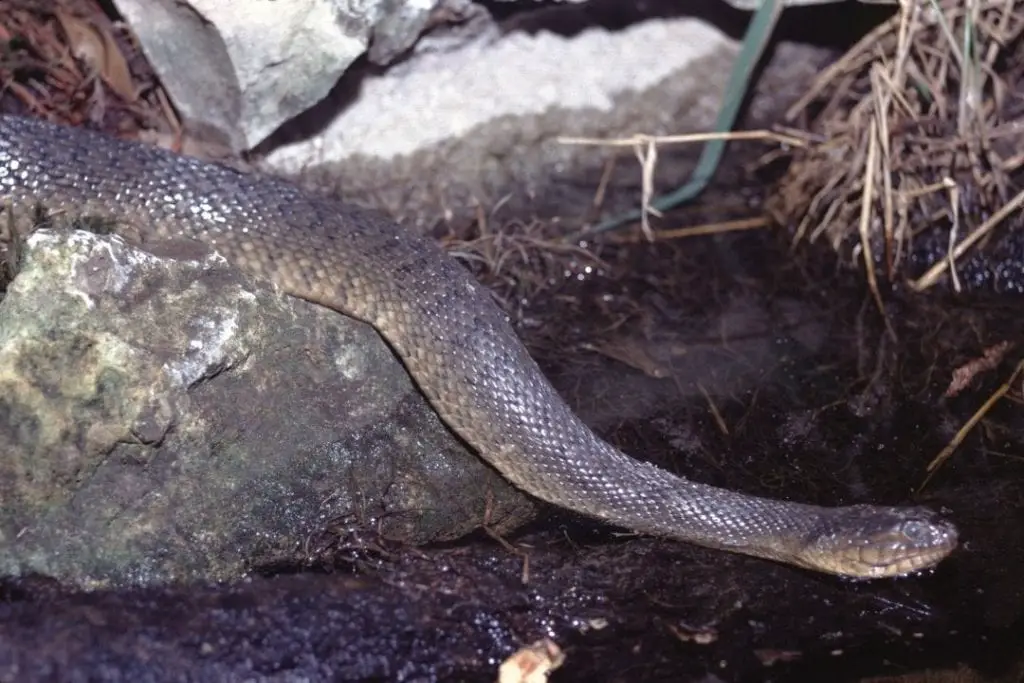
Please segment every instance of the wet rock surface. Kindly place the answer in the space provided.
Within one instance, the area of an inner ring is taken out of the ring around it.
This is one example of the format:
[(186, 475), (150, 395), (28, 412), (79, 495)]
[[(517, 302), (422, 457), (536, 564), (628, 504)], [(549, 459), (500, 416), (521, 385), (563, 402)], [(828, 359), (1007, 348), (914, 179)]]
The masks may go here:
[[(833, 259), (787, 261), (771, 235), (761, 234), (734, 239), (670, 243), (614, 249), (597, 270), (570, 272), (551, 298), (527, 307), (524, 334), (561, 391), (600, 432), (631, 454), (648, 458), (695, 479), (753, 493), (830, 505), (868, 502), (930, 505), (957, 523), (963, 545), (933, 572), (897, 581), (853, 582), (663, 540), (633, 537), (556, 511), (524, 533), (507, 537), (517, 554), (483, 534), (450, 546), (415, 549), (366, 534), (341, 538), (314, 568), (285, 565), (241, 583), (79, 593), (28, 578), (4, 582), (0, 612), (0, 679), (181, 680), (494, 680), (499, 661), (524, 644), (551, 636), (568, 656), (552, 681), (853, 681), (866, 675), (971, 666), (996, 679), (1014, 670), (1024, 636), (1024, 528), (1021, 462), (1024, 416), (1013, 399), (999, 402), (919, 495), (926, 466), (1021, 360), (1015, 347), (953, 398), (944, 398), (952, 373), (997, 343), (1021, 339), (1020, 301), (1013, 299), (926, 298), (887, 293), (887, 311), (897, 337), (889, 336), (858, 276), (836, 271)], [(630, 362), (637, 350), (655, 364)]]
[(521, 524), (535, 507), (457, 441), (442, 424), (383, 341), (369, 326), (287, 297), (244, 277), (214, 255), (193, 255), (164, 246), (161, 257), (132, 247), (119, 238), (78, 231), (39, 231), (29, 239), (22, 268), (0, 305), (0, 573), (9, 576), (40, 574), (85, 587), (237, 579), (264, 565), (307, 562), (330, 537), (356, 527), (373, 528), (385, 538), (410, 543), (449, 541), (487, 524), (500, 532)]

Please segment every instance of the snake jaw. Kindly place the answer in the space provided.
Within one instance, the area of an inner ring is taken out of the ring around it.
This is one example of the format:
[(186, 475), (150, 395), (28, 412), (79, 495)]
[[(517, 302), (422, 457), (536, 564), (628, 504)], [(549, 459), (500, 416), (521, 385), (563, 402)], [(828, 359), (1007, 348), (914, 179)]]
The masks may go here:
[(932, 511), (921, 508), (901, 508), (860, 505), (833, 509), (822, 520), (822, 524), (806, 546), (801, 558), (804, 565), (817, 570), (854, 578), (870, 579), (903, 576), (931, 568), (952, 552), (958, 541), (957, 529), (950, 523), (939, 519)]

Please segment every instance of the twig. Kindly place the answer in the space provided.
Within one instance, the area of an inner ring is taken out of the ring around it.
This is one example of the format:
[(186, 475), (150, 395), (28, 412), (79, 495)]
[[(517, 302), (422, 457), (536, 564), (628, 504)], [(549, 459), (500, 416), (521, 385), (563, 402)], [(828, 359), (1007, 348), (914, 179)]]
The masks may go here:
[(918, 488), (918, 493), (924, 489), (943, 464), (951, 457), (953, 453), (966, 438), (969, 433), (987, 414), (998, 401), (1008, 393), (1013, 383), (1024, 369), (1024, 361), (1020, 361), (1009, 377), (985, 402), (967, 421), (954, 436), (951, 440), (927, 466), (927, 475)]
[(868, 156), (865, 172), (863, 194), (859, 227), (863, 260), (870, 290), (892, 340), (896, 340), (896, 335), (888, 318), (878, 287), (869, 234), (869, 229), (872, 211), (874, 180), (878, 144), (877, 139), (877, 125), (873, 119), (869, 127)]
[[(1019, 209), (1024, 203), (1024, 189), (1002, 207), (979, 227), (958, 244), (952, 253), (952, 260), (958, 259), (977, 242), (1008, 216)], [(920, 292), (934, 285), (944, 272), (949, 268), (951, 260), (947, 258), (934, 264), (927, 272), (916, 281), (912, 281), (910, 285), (915, 291)]]
[(686, 144), (718, 140), (730, 141), (761, 140), (773, 141), (778, 143), (802, 148), (808, 146), (807, 139), (770, 130), (750, 131), (697, 133), (660, 136), (638, 133), (626, 138), (616, 138), (610, 139), (579, 137), (559, 137), (555, 139), (559, 144), (618, 147), (634, 147), (638, 145), (646, 145), (652, 142), (660, 145), (675, 144)]
[(710, 410), (713, 418), (717, 426), (723, 435), (728, 436), (730, 433), (726, 422), (713, 399), (702, 383), (698, 382), (697, 386), (708, 404)]
[(959, 191), (958, 187), (954, 181), (947, 177), (944, 180), (949, 190), (950, 202), (952, 213), (952, 217), (947, 254), (948, 265), (952, 280), (954, 292), (960, 293), (961, 287), (955, 267), (955, 260), (953, 257), (953, 251), (957, 241), (959, 226)]
[[(656, 234), (656, 240), (661, 241), (671, 239), (679, 239), (716, 234), (765, 228), (769, 225), (768, 219), (761, 217), (738, 220), (663, 230), (659, 230)], [(624, 235), (611, 240), (615, 243), (630, 243), (639, 241), (636, 235)]]
[(645, 144), (638, 142), (634, 147), (634, 151), (642, 168), (641, 226), (641, 231), (649, 243), (655, 239), (649, 224), (649, 216), (654, 215), (660, 218), (662, 214), (650, 204), (654, 195), (654, 173), (658, 155), (656, 143), (652, 139), (648, 139)]

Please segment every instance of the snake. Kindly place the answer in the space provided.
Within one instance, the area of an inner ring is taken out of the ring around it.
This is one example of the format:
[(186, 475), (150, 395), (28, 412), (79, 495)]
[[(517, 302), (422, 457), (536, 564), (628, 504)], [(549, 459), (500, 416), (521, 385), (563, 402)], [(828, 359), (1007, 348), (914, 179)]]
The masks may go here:
[(102, 218), (111, 222), (115, 233), (144, 247), (147, 242), (184, 240), (201, 243), (250, 276), (272, 283), (285, 293), (370, 324), (397, 355), (418, 388), (448, 428), (515, 487), (550, 504), (637, 533), (760, 558), (813, 571), (853, 578), (878, 578), (912, 574), (935, 566), (958, 546), (956, 526), (928, 507), (860, 504), (830, 507), (761, 497), (693, 481), (623, 452), (596, 435), (574, 412), (545, 377), (492, 293), (433, 239), (404, 228), (381, 213), (317, 193), (269, 173), (252, 173), (134, 141), (27, 117), (0, 114), (0, 195), (6, 212), (25, 209)]

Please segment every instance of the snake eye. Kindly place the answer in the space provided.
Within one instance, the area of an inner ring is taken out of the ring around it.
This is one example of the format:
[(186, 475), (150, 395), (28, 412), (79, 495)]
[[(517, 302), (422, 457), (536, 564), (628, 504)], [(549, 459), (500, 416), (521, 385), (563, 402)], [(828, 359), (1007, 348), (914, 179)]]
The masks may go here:
[(905, 535), (911, 540), (917, 542), (925, 542), (929, 534), (930, 527), (918, 521), (908, 521), (903, 525), (902, 532)]

